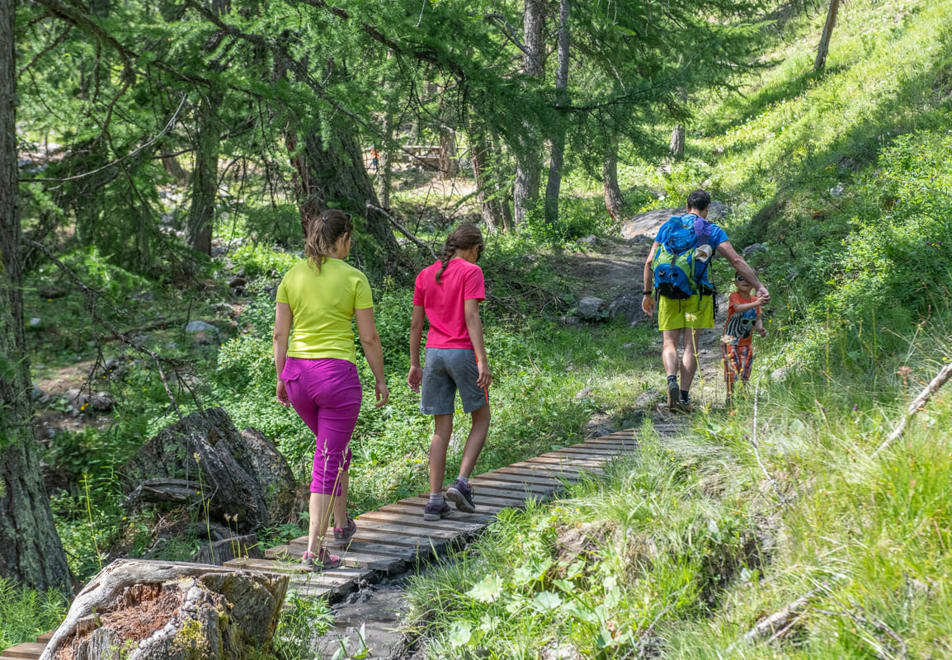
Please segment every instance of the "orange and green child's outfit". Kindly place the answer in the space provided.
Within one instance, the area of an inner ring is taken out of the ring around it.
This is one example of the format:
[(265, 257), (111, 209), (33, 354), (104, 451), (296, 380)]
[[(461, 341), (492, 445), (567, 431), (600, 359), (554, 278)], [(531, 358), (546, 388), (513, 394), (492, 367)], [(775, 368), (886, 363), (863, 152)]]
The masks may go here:
[(730, 293), (727, 316), (721, 345), (725, 380), (728, 392), (732, 391), (734, 383), (739, 379), (744, 382), (748, 381), (751, 371), (754, 353), (752, 343), (752, 334), (761, 311), (760, 306), (741, 312), (737, 311), (737, 305), (753, 303), (757, 300), (739, 292)]

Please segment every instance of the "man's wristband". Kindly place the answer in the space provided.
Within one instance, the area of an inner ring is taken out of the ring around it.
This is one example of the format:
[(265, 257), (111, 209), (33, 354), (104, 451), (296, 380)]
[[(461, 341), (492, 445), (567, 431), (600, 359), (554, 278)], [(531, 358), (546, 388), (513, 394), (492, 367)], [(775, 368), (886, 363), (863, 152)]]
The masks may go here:
[(651, 296), (652, 295), (652, 291), (648, 290), (649, 291), (643, 291), (643, 295), (647, 296)]

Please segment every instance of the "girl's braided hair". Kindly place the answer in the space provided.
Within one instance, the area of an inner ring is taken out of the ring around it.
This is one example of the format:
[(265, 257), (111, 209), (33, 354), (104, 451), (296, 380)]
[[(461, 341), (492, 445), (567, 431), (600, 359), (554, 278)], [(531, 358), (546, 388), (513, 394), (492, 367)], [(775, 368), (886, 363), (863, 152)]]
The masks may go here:
[(439, 285), (441, 276), (447, 267), (450, 260), (458, 250), (466, 250), (474, 247), (483, 245), (483, 238), (480, 229), (474, 225), (470, 224), (463, 224), (456, 228), (447, 238), (441, 251), (439, 256), (442, 266), (435, 276), (436, 281)]
[(305, 253), (307, 258), (320, 272), (322, 264), (332, 255), (336, 243), (342, 235), (348, 235), (354, 232), (350, 214), (338, 209), (325, 209), (307, 220), (307, 230), (305, 242)]

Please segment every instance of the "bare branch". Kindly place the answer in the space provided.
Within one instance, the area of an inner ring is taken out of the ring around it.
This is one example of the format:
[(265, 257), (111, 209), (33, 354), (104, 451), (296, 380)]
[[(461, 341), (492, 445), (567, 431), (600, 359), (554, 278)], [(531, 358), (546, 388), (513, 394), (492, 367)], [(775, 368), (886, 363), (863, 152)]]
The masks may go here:
[(27, 182), (49, 182), (62, 183), (82, 179), (96, 174), (113, 167), (145, 150), (154, 144), (174, 127), (177, 122), (178, 115), (186, 100), (186, 96), (184, 93), (178, 107), (161, 132), (156, 135), (147, 142), (130, 152), (103, 166), (91, 171), (64, 178), (36, 178), (20, 179), (20, 181)]
[(937, 391), (952, 377), (952, 363), (944, 366), (928, 385), (923, 390), (909, 405), (905, 414), (884, 442), (873, 452), (872, 457), (876, 456), (904, 433), (913, 415), (920, 411)]
[(519, 39), (515, 30), (503, 15), (496, 13), (492, 13), (484, 16), (484, 20), (492, 22), (493, 21), (500, 24), (504, 34), (508, 39), (512, 43), (524, 53), (528, 57), (532, 60), (536, 67), (542, 68), (536, 57), (531, 51), (529, 51)]
[(386, 217), (397, 229), (416, 245), (428, 251), (435, 260), (439, 259), (432, 247), (417, 237), (408, 230), (388, 212), (384, 209), (367, 201), (366, 208), (371, 209), (380, 213)]

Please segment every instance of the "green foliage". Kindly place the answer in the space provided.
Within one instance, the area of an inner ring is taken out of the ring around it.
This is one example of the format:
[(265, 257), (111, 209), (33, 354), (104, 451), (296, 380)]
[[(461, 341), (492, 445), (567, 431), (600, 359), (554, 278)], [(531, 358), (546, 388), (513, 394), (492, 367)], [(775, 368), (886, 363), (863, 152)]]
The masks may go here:
[(280, 616), (273, 643), (274, 655), (279, 660), (296, 660), (313, 655), (313, 644), (317, 638), (326, 633), (333, 623), (333, 616), (325, 600), (302, 597), (290, 590), (285, 601), (286, 605)]
[(33, 642), (38, 636), (58, 627), (66, 614), (68, 603), (63, 594), (54, 590), (40, 592), (18, 585), (11, 579), (0, 577), (0, 650), (25, 642)]
[(562, 246), (570, 242), (588, 235), (601, 234), (607, 229), (606, 214), (603, 200), (596, 197), (561, 197), (559, 201), (559, 217), (554, 221), (546, 220), (542, 208), (537, 207), (528, 212), (523, 224), (518, 230), (528, 239), (541, 245)]

